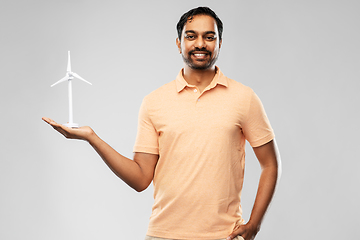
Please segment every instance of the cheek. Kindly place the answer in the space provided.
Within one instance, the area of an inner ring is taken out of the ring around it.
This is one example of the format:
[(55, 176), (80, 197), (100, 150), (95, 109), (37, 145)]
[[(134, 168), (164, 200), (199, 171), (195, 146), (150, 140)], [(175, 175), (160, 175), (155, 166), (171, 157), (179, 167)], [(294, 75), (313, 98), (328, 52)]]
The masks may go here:
[(214, 53), (217, 53), (219, 48), (216, 46), (212, 46), (209, 50)]
[(185, 43), (181, 45), (181, 48), (182, 52), (188, 54), (188, 52), (192, 49), (190, 44), (187, 44)]
[(183, 50), (187, 50), (188, 49), (190, 44), (185, 42), (182, 43), (182, 48)]

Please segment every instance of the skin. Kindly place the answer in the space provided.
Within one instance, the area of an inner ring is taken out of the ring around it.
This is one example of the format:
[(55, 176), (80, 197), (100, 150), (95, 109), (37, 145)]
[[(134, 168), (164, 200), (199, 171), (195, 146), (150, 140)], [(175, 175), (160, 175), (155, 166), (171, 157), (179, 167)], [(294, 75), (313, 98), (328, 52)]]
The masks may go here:
[[(211, 82), (215, 74), (215, 63), (220, 51), (222, 41), (219, 40), (216, 22), (212, 17), (204, 15), (197, 15), (190, 21), (185, 24), (182, 34), (181, 39), (176, 39), (176, 44), (184, 60), (185, 65), (183, 72), (184, 78), (189, 84), (194, 85), (202, 92)], [(159, 156), (154, 154), (140, 153), (135, 153), (133, 159), (127, 158), (120, 154), (105, 142), (88, 126), (77, 128), (69, 128), (56, 122), (49, 118), (43, 117), (42, 119), (65, 137), (69, 139), (78, 139), (86, 141), (94, 148), (104, 161), (115, 174), (131, 187), (139, 192), (144, 190), (149, 186), (153, 179), (155, 169)], [(280, 158), (275, 140), (273, 140), (268, 143), (253, 149), (261, 167), (261, 174), (256, 197), (249, 221), (246, 224), (236, 227), (233, 231), (227, 238), (227, 240), (232, 239), (239, 235), (246, 240), (253, 240), (260, 229), (261, 223), (268, 208), (275, 191), (276, 185), (281, 173)], [(206, 54), (197, 56), (195, 54)]]
[[(214, 65), (219, 54), (222, 42), (219, 38), (216, 22), (212, 17), (205, 15), (196, 15), (192, 20), (187, 22), (184, 27), (182, 32), (181, 39), (176, 38), (176, 44), (184, 60), (184, 67), (183, 74), (184, 78), (189, 84), (194, 85), (202, 92), (211, 82), (215, 74), (215, 65)], [(195, 54), (205, 54), (205, 56), (196, 57)]]
[(126, 183), (131, 187), (137, 191), (140, 192), (146, 189), (150, 184), (153, 178), (155, 167), (158, 159), (158, 155), (145, 153), (135, 153), (132, 160), (121, 155), (105, 142), (88, 126), (77, 128), (70, 128), (56, 122), (49, 118), (43, 117), (42, 119), (53, 127), (57, 131), (67, 138), (70, 139), (77, 139), (87, 141), (96, 151), (113, 172)]
[(259, 147), (254, 147), (253, 149), (256, 156), (260, 164), (261, 168), (261, 173), (257, 193), (249, 221), (246, 224), (234, 229), (233, 233), (231, 233), (227, 239), (233, 239), (238, 235), (242, 236), (246, 240), (253, 240), (260, 229), (262, 221), (269, 206), (275, 191), (276, 185), (281, 174), (281, 164), (280, 157), (275, 139)]

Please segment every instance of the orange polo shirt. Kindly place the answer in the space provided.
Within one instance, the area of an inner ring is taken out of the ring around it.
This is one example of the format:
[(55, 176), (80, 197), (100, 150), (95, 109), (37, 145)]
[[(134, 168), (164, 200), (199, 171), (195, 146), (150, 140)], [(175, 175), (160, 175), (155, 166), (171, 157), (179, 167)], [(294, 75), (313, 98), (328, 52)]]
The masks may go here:
[(187, 83), (180, 72), (175, 80), (159, 88), (145, 97), (140, 109), (139, 118), (138, 133), (133, 152), (145, 152), (159, 155), (153, 179), (154, 191), (154, 202), (147, 235), (164, 238), (197, 240), (204, 239), (217, 239), (226, 238), (232, 231), (235, 225), (243, 223), (240, 201), (244, 173), (245, 155), (245, 139), (254, 147), (260, 146), (274, 139), (274, 134), (260, 100), (252, 89), (223, 75), (219, 68), (216, 68), (216, 75), (208, 87), (201, 93), (196, 87)]

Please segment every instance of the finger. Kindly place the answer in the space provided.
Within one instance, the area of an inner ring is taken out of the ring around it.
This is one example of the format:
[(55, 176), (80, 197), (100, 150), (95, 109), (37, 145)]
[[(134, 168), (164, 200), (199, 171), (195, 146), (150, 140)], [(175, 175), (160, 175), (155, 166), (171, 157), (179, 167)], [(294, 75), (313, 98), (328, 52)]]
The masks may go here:
[(229, 235), (226, 239), (227, 240), (231, 240), (235, 238), (237, 236), (233, 234), (235, 233), (233, 233)]
[(57, 129), (57, 131), (63, 135), (63, 136), (67, 138), (72, 138), (70, 137), (71, 135), (69, 133), (61, 128)]
[(43, 120), (50, 125), (56, 130), (62, 134), (65, 135), (66, 132), (66, 135), (69, 129), (65, 126), (61, 124), (56, 123), (55, 121), (49, 118), (43, 117), (42, 120)]
[(51, 125), (55, 124), (57, 123), (53, 120), (49, 118), (45, 117), (43, 117), (42, 120), (43, 120), (47, 123)]
[(234, 240), (232, 239), (236, 240), (234, 239), (240, 239), (238, 240), (243, 239), (245, 240), (245, 238), (240, 235), (236, 235), (232, 234), (225, 239), (227, 240)]
[(46, 122), (47, 123), (49, 123), (53, 120), (51, 119), (46, 117), (42, 117), (42, 120)]
[(60, 128), (67, 127), (60, 124), (49, 118), (43, 117), (42, 119), (47, 123), (53, 127), (62, 127)]
[(55, 129), (64, 133), (67, 133), (68, 135), (71, 134), (72, 130), (73, 132), (73, 129), (61, 124), (59, 124), (55, 122), (51, 123), (51, 124)]
[(65, 137), (68, 138), (72, 138), (72, 135), (69, 130), (72, 130), (68, 128), (67, 127), (60, 124), (58, 124), (51, 127), (55, 128), (54, 129)]
[(244, 234), (244, 229), (243, 231), (242, 226), (237, 226), (239, 227), (236, 227), (234, 231), (230, 234), (226, 240), (231, 240), (237, 237), (238, 236), (242, 236), (243, 232)]

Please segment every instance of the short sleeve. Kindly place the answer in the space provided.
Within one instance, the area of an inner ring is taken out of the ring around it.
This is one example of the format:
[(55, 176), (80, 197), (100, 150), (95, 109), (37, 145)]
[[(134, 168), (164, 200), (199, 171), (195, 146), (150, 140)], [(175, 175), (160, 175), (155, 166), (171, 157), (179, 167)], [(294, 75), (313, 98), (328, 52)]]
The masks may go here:
[(146, 98), (144, 98), (139, 111), (137, 136), (133, 150), (133, 152), (139, 152), (155, 154), (159, 154), (158, 139), (158, 135), (156, 130), (153, 125), (149, 116), (148, 110), (146, 104)]
[(252, 91), (251, 96), (248, 112), (247, 116), (242, 128), (244, 134), (246, 139), (252, 147), (258, 147), (267, 143), (272, 140), (275, 136), (272, 128), (261, 101), (257, 95)]

